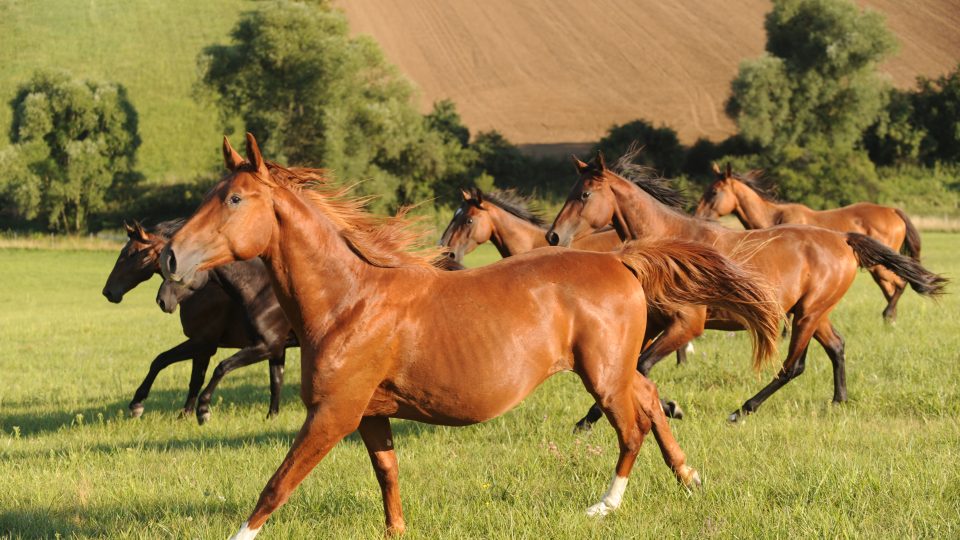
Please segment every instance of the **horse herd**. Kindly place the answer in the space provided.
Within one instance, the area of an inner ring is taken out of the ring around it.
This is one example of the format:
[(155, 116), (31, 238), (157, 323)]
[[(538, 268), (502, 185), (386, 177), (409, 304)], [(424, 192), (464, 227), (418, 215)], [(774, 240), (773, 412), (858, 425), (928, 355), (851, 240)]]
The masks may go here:
[[(438, 247), (428, 248), (421, 228), (403, 213), (387, 218), (366, 212), (366, 200), (328, 181), (320, 169), (287, 168), (263, 159), (255, 138), (248, 133), (243, 157), (224, 138), (223, 153), (228, 172), (189, 219), (163, 223), (149, 230), (134, 222), (102, 293), (112, 302), (157, 273), (164, 277), (156, 302), (167, 313), (179, 306), (186, 341), (156, 357), (130, 405), (131, 416), (139, 416), (158, 372), (174, 362), (190, 359), (194, 364), (182, 413), (207, 422), (212, 392), (229, 371), (268, 358), (270, 367), (270, 416), (278, 412), (286, 347), (301, 347), (301, 397), (308, 414), (285, 459), (265, 487), (251, 515), (234, 538), (253, 538), (270, 515), (340, 439), (359, 430), (381, 487), (388, 534), (405, 530), (390, 417), (447, 425), (469, 425), (508, 412), (554, 372), (575, 371), (596, 403), (576, 427), (586, 430), (604, 414), (616, 431), (620, 449), (609, 489), (587, 514), (601, 516), (619, 507), (640, 445), (651, 429), (667, 464), (681, 483), (691, 489), (701, 482), (672, 435), (666, 416), (683, 414), (675, 403), (661, 400), (647, 374), (656, 362), (676, 351), (681, 362), (684, 346), (707, 329), (748, 330), (756, 369), (775, 355), (782, 322), (789, 319), (790, 339), (786, 359), (775, 378), (731, 415), (732, 422), (756, 410), (767, 397), (802, 372), (810, 339), (822, 344), (834, 367), (834, 402), (845, 401), (844, 342), (828, 318), (862, 267), (869, 270), (889, 301), (883, 316), (894, 319), (899, 297), (907, 285), (927, 297), (942, 293), (946, 281), (919, 265), (920, 236), (902, 211), (864, 203), (825, 213), (778, 203), (756, 190), (756, 178), (719, 171), (692, 218), (681, 211), (682, 195), (633, 164), (631, 151), (610, 168), (599, 153), (590, 163), (575, 160), (579, 178), (551, 227), (513, 193), (466, 192)], [(459, 263), (465, 253), (490, 240), (506, 260), (467, 271)], [(241, 349), (216, 367), (208, 385), (202, 389), (211, 356), (221, 347)], [(706, 219), (733, 212), (750, 231), (732, 231)]]

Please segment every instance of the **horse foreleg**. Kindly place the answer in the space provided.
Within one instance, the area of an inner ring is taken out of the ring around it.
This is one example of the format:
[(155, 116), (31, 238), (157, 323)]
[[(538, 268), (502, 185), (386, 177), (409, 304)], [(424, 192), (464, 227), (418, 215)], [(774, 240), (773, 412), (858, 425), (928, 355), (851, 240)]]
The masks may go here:
[(365, 417), (360, 421), (359, 432), (366, 447), (381, 490), (386, 521), (387, 535), (395, 535), (403, 533), (405, 529), (405, 524), (402, 511), (399, 488), (398, 465), (393, 442), (389, 419), (384, 417)]
[(237, 368), (252, 364), (265, 359), (270, 354), (265, 344), (260, 343), (243, 349), (219, 363), (215, 369), (210, 381), (199, 397), (196, 412), (198, 423), (202, 425), (210, 418), (210, 410), (209, 405), (216, 387), (225, 375)]
[(644, 377), (638, 376), (633, 380), (635, 405), (640, 413), (647, 416), (651, 422), (654, 435), (666, 464), (671, 468), (678, 479), (685, 487), (692, 488), (700, 486), (701, 482), (698, 473), (691, 467), (686, 464), (686, 456), (680, 448), (674, 437), (667, 421), (667, 417), (659, 405), (662, 401), (658, 396), (657, 388), (653, 383)]
[(196, 357), (201, 351), (202, 344), (193, 339), (189, 339), (158, 355), (151, 363), (148, 373), (136, 391), (129, 407), (131, 416), (136, 418), (142, 415), (144, 409), (143, 402), (148, 396), (152, 386), (160, 371), (174, 363)]
[(285, 359), (285, 349), (282, 349), (279, 353), (271, 356), (269, 360), (270, 386), (270, 392), (271, 396), (268, 414), (268, 418), (276, 416), (279, 412), (279, 407), (282, 391), (284, 377)]
[(210, 359), (216, 349), (212, 349), (194, 356), (187, 396), (183, 409), (181, 412), (181, 417), (193, 415), (196, 405), (197, 398), (204, 382)]
[(360, 414), (346, 414), (329, 404), (327, 406), (315, 405), (308, 408), (307, 417), (282, 463), (264, 488), (252, 513), (232, 540), (250, 540), (254, 538), (270, 515), (288, 500), (290, 494), (337, 442), (357, 428), (360, 422)]
[(777, 376), (755, 395), (746, 401), (741, 408), (731, 414), (727, 419), (732, 422), (736, 422), (743, 416), (754, 412), (762, 403), (783, 386), (803, 372), (805, 368), (805, 361), (809, 342), (819, 323), (819, 316), (815, 318), (803, 317), (799, 318), (795, 316), (787, 356)]

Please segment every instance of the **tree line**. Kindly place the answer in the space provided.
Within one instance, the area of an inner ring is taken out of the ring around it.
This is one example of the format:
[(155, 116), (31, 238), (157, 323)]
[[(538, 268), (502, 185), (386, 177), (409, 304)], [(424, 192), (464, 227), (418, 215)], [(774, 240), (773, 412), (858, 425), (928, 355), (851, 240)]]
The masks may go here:
[[(950, 175), (917, 173), (960, 163), (960, 67), (936, 79), (919, 78), (915, 89), (895, 90), (877, 68), (898, 47), (879, 13), (861, 9), (848, 0), (777, 0), (765, 21), (767, 41), (764, 55), (741, 63), (725, 110), (738, 126), (738, 134), (718, 143), (702, 139), (689, 146), (681, 144), (674, 130), (641, 119), (612, 127), (594, 148), (616, 156), (635, 140), (645, 147), (640, 159), (658, 173), (692, 187), (709, 176), (710, 161), (730, 161), (740, 168), (764, 168), (786, 198), (820, 208), (874, 199), (886, 191), (960, 190)], [(459, 187), (516, 188), (554, 202), (564, 197), (571, 175), (568, 158), (530, 157), (496, 131), (469, 133), (451, 101), (436, 102), (428, 114), (419, 113), (414, 104), (415, 88), (388, 62), (373, 39), (350, 35), (346, 17), (326, 1), (267, 1), (241, 16), (230, 35), (230, 43), (209, 46), (199, 56), (198, 98), (215, 102), (227, 133), (237, 125), (256, 133), (265, 153), (281, 163), (323, 166), (345, 180), (363, 180), (359, 189), (376, 197), (375, 210), (388, 213), (402, 204), (432, 199), (439, 208), (453, 203)], [(21, 86), (12, 103), (11, 146), (0, 152), (0, 223), (70, 232), (116, 226), (118, 218), (132, 215), (157, 220), (189, 213), (219, 174), (212, 170), (198, 181), (163, 186), (144, 183), (137, 169), (137, 114), (122, 84), (81, 79), (64, 72), (39, 72)], [(908, 169), (900, 184), (882, 179), (877, 167), (886, 172)]]

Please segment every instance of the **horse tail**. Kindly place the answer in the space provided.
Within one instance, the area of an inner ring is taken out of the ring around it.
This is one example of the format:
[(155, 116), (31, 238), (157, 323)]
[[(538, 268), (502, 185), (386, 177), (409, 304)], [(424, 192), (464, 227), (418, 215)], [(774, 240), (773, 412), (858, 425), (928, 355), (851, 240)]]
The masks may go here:
[(904, 223), (906, 228), (906, 234), (904, 243), (901, 247), (901, 253), (907, 255), (918, 263), (920, 259), (921, 239), (918, 231), (908, 216), (900, 208), (895, 208), (894, 210)]
[(878, 265), (885, 267), (910, 284), (911, 288), (921, 295), (935, 297), (945, 293), (944, 288), (948, 280), (927, 270), (915, 260), (901, 255), (874, 239), (858, 233), (846, 233), (846, 242), (852, 247), (860, 268), (867, 268)]
[(653, 242), (627, 242), (620, 252), (621, 261), (639, 278), (649, 304), (669, 311), (685, 305), (704, 306), (721, 311), (743, 326), (750, 334), (753, 344), (753, 367), (758, 370), (768, 361), (776, 357), (782, 311), (770, 286), (764, 278), (739, 266), (710, 246), (682, 240), (662, 240)]

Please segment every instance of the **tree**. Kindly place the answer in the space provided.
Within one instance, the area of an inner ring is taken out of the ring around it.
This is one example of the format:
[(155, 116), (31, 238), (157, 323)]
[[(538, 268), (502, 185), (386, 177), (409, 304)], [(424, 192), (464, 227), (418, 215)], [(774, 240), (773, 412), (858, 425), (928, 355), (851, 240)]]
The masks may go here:
[(609, 129), (606, 136), (600, 140), (594, 150), (601, 150), (608, 158), (612, 159), (625, 153), (632, 144), (636, 143), (643, 147), (642, 151), (637, 157), (637, 163), (651, 167), (660, 175), (672, 177), (680, 173), (684, 163), (685, 148), (681, 144), (674, 130), (666, 126), (656, 127), (646, 120), (636, 120), (622, 125), (616, 125)]
[(121, 85), (75, 79), (62, 72), (37, 72), (28, 82), (20, 87), (13, 102), (14, 116), (10, 135), (13, 145), (0, 153), (0, 165), (7, 171), (0, 187), (20, 217), (28, 219), (44, 218), (51, 228), (68, 232), (86, 231), (89, 215), (106, 207), (109, 190), (127, 182), (134, 182), (140, 178), (134, 171), (136, 151), (140, 143), (137, 128), (137, 114)]
[(363, 192), (381, 195), (375, 205), (380, 211), (399, 203), (429, 197), (444, 184), (469, 168), (470, 156), (461, 140), (450, 136), (441, 118), (453, 111), (452, 104), (441, 104), (429, 122), (412, 106), (413, 88), (385, 59), (376, 44), (367, 36), (350, 37), (346, 17), (325, 2), (308, 3), (285, 0), (265, 4), (243, 16), (232, 32), (232, 44), (208, 47), (201, 56), (202, 87), (210, 90), (225, 117), (240, 116), (247, 130), (256, 134), (266, 154), (277, 161), (330, 168), (342, 178), (365, 180), (360, 187)]
[[(876, 182), (876, 172), (865, 158), (861, 144), (865, 130), (876, 122), (888, 99), (888, 85), (877, 72), (877, 64), (895, 49), (897, 43), (878, 13), (869, 10), (863, 11), (847, 0), (776, 0), (764, 23), (767, 34), (766, 54), (760, 58), (743, 62), (732, 86), (732, 93), (726, 111), (736, 122), (746, 142), (760, 147), (765, 165), (787, 191), (811, 204), (825, 201), (824, 193), (863, 193), (875, 187), (862, 185)], [(822, 171), (828, 171), (834, 176), (822, 176)], [(808, 180), (793, 185), (800, 177)]]

